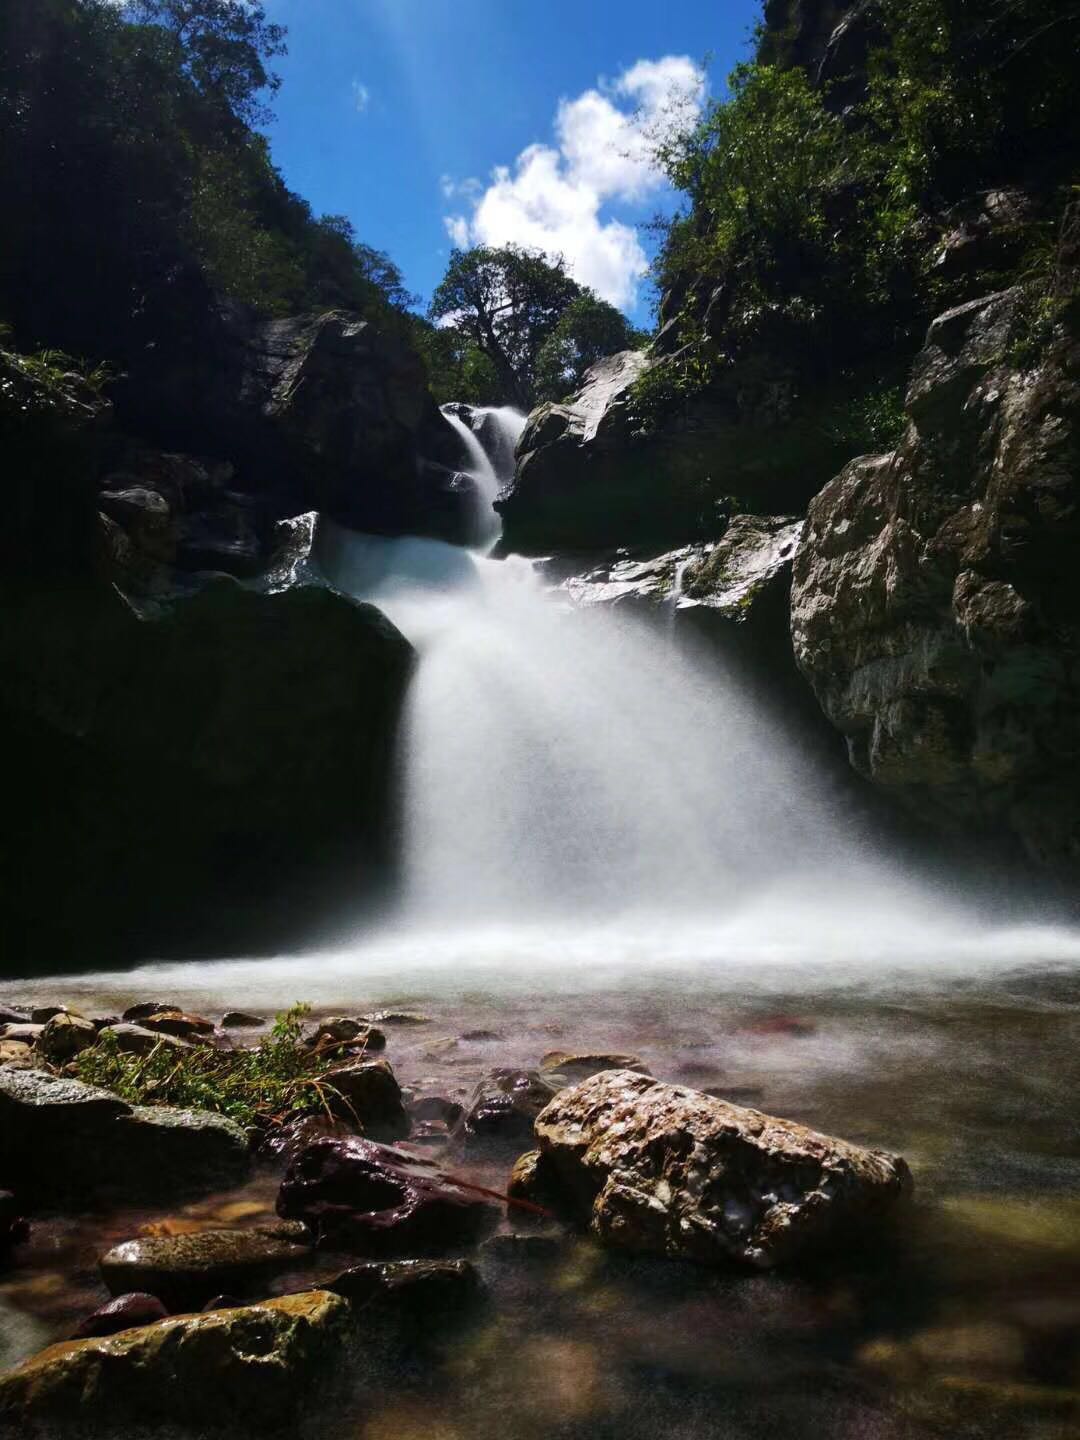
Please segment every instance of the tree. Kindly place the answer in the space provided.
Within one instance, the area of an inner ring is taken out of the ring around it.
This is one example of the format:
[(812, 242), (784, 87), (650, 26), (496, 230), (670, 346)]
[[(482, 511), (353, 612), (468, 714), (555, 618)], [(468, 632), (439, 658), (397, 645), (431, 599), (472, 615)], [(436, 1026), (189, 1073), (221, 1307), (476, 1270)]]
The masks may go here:
[(250, 125), (265, 123), (271, 114), (258, 97), (264, 90), (274, 94), (281, 84), (280, 76), (267, 68), (267, 62), (285, 53), (285, 28), (267, 19), (264, 6), (256, 0), (126, 0), (124, 15), (134, 23), (159, 26), (173, 36), (183, 56), (183, 70), (205, 96), (220, 101), (236, 118)]
[(641, 347), (648, 341), (647, 334), (632, 327), (617, 309), (584, 288), (564, 311), (553, 331), (540, 350), (537, 358), (536, 387), (538, 399), (558, 400), (581, 385), (586, 371), (600, 359), (622, 350)]
[(499, 248), (477, 247), (468, 251), (454, 250), (445, 277), (435, 292), (428, 313), (431, 320), (454, 331), (484, 356), (494, 371), (499, 393), (492, 397), (528, 410), (544, 390), (553, 387), (560, 395), (571, 387), (585, 353), (595, 358), (630, 345), (630, 329), (617, 311), (571, 279), (560, 256), (554, 259), (511, 245)]

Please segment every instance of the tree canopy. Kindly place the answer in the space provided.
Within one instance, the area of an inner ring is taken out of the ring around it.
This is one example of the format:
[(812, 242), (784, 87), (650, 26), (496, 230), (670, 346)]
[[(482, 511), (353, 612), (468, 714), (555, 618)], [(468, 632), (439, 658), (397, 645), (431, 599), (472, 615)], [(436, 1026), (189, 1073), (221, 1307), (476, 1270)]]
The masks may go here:
[(494, 398), (529, 410), (538, 399), (558, 398), (576, 386), (586, 368), (602, 356), (635, 345), (641, 339), (618, 310), (572, 279), (561, 258), (549, 258), (537, 252), (510, 245), (453, 251), (446, 275), (432, 298), (427, 316), (441, 329), (450, 332), (464, 356), (471, 349), (483, 357), (498, 390)]

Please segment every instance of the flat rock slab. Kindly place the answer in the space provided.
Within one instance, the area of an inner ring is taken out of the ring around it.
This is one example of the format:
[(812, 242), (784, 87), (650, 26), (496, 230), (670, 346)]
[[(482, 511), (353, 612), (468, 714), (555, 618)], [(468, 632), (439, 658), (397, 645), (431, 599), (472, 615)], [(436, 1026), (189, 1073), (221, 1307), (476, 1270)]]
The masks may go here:
[(881, 1215), (913, 1188), (910, 1173), (902, 1158), (817, 1133), (801, 1125), (628, 1071), (606, 1071), (560, 1093), (537, 1119), (535, 1128), (540, 1147), (538, 1175), (546, 1195), (554, 1195), (561, 1209), (586, 1222), (601, 1241), (627, 1249), (713, 1263), (731, 1260), (766, 1269), (844, 1235), (852, 1225)]
[(149, 1200), (227, 1187), (245, 1180), (252, 1166), (246, 1133), (231, 1120), (209, 1112), (180, 1110), (169, 1107), (133, 1107), (112, 1093), (71, 1079), (5, 1066), (0, 1067), (0, 1132), (4, 1142), (0, 1158), (4, 1182), (39, 1199), (52, 1200), (72, 1195), (80, 1199)]
[(340, 1364), (349, 1333), (349, 1302), (325, 1291), (314, 1290), (253, 1305), (196, 1315), (177, 1316), (117, 1334), (53, 1345), (0, 1379), (0, 1430), (17, 1426), (22, 1437), (84, 1436), (118, 1437), (158, 1425), (182, 1429), (183, 1433), (245, 1435), (284, 1425)]
[(300, 1227), (270, 1225), (249, 1230), (209, 1230), (196, 1233), (135, 1239), (114, 1247), (100, 1259), (101, 1275), (114, 1297), (138, 1291), (155, 1296), (170, 1310), (196, 1309), (223, 1292), (242, 1294), (266, 1276), (303, 1265), (310, 1253), (310, 1246), (296, 1242)]

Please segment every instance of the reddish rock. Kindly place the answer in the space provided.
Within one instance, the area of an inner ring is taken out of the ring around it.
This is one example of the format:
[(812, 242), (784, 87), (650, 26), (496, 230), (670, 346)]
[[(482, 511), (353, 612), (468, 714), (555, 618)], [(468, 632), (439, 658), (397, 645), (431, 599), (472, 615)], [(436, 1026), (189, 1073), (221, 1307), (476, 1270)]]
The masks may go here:
[(140, 1292), (132, 1292), (121, 1295), (93, 1312), (80, 1323), (72, 1334), (71, 1339), (78, 1340), (115, 1334), (125, 1330), (154, 1323), (167, 1317), (168, 1312), (160, 1300), (151, 1294)]
[(439, 1252), (478, 1240), (498, 1222), (500, 1209), (488, 1199), (462, 1186), (420, 1159), (357, 1137), (343, 1140), (323, 1139), (312, 1143), (294, 1159), (283, 1180), (276, 1205), (280, 1216), (304, 1220), (322, 1245), (373, 1256), (413, 1255)]

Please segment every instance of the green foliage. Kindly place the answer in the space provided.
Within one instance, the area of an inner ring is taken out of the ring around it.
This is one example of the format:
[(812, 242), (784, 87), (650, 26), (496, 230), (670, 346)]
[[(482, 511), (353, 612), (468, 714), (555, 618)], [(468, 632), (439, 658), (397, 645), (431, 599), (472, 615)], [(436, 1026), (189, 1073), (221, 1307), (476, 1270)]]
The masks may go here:
[(164, 346), (194, 343), (220, 295), (242, 302), (265, 314), (344, 305), (395, 323), (412, 299), (389, 258), (361, 243), (343, 217), (315, 218), (306, 202), (288, 190), (272, 162), (267, 141), (250, 126), (265, 116), (261, 100), (277, 87), (269, 62), (284, 49), (284, 30), (266, 19), (262, 5), (234, 0), (132, 0), (121, 7), (102, 0), (9, 0), (0, 10), (0, 189), (5, 201), (5, 224), (0, 230), (0, 310), (12, 323), (24, 349), (44, 342), (107, 358), (120, 370), (143, 366)]
[(285, 28), (267, 20), (264, 6), (256, 0), (129, 0), (122, 6), (131, 22), (159, 27), (174, 40), (177, 64), (199, 92), (248, 124), (264, 123), (271, 115), (258, 98), (261, 92), (278, 90), (281, 78), (267, 68), (267, 61), (285, 54)]
[(566, 307), (551, 333), (536, 355), (535, 395), (538, 400), (559, 400), (579, 387), (587, 370), (602, 358), (626, 349), (641, 348), (649, 339), (645, 333), (634, 329), (617, 309), (588, 290), (582, 290)]
[(902, 436), (906, 423), (903, 385), (874, 390), (840, 402), (829, 414), (824, 426), (827, 436), (851, 455), (888, 452), (895, 448)]
[[(878, 0), (864, 18), (870, 47), (865, 74), (836, 78), (835, 93), (793, 63), (796, 35), (767, 28), (759, 33), (758, 63), (740, 66), (696, 130), (662, 146), (658, 158), (689, 201), (684, 212), (665, 224), (656, 271), (668, 318), (677, 318), (679, 341), (699, 352), (696, 373), (752, 350), (781, 360), (813, 385), (825, 374), (859, 369), (874, 353), (915, 349), (934, 310), (955, 302), (968, 279), (942, 279), (928, 263), (943, 208), (984, 188), (1018, 180), (1046, 196), (1074, 170), (1080, 141), (1080, 108), (1075, 105), (1076, 55), (1080, 46), (1080, 7), (1075, 0)], [(836, 422), (862, 434), (894, 432), (894, 416), (854, 413)], [(651, 375), (641, 381), (642, 396), (665, 385), (682, 394), (697, 381), (684, 360), (685, 380)], [(994, 289), (1016, 281), (1009, 262), (989, 279)], [(1052, 304), (1047, 300), (1034, 329), (1046, 329)]]
[[(501, 248), (477, 247), (468, 251), (453, 250), (445, 277), (433, 295), (427, 318), (456, 337), (452, 343), (476, 380), (493, 381), (494, 389), (481, 397), (486, 401), (510, 403), (528, 411), (539, 398), (559, 398), (576, 385), (587, 367), (603, 356), (639, 343), (639, 338), (619, 312), (570, 278), (561, 257), (552, 260), (539, 253), (511, 245)], [(482, 370), (475, 356), (482, 356), (487, 364)]]
[(79, 1054), (74, 1063), (78, 1079), (108, 1089), (133, 1105), (157, 1104), (218, 1112), (245, 1126), (266, 1126), (299, 1114), (330, 1110), (331, 1102), (339, 1106), (345, 1101), (325, 1075), (334, 1063), (334, 1052), (311, 1050), (302, 1044), (302, 1022), (310, 1007), (299, 1003), (278, 1016), (269, 1036), (257, 1047), (220, 1051), (200, 1044), (184, 1051), (163, 1042), (141, 1056), (120, 1051), (114, 1039), (106, 1036)]
[(1034, 233), (1026, 255), (1023, 272), (1024, 297), (1007, 358), (1014, 366), (1027, 367), (1036, 365), (1059, 332), (1062, 321), (1068, 312), (1080, 309), (1080, 185), (1072, 185), (1065, 193), (1059, 221), (1049, 220), (1033, 228)]

